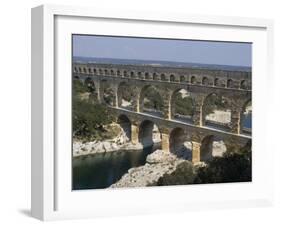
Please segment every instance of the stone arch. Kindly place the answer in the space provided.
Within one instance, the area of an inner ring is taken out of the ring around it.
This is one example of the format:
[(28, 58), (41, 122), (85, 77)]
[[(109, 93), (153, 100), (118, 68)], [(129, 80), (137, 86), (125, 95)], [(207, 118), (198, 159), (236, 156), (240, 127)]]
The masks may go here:
[(191, 76), (190, 81), (191, 84), (196, 84), (196, 77), (195, 76)]
[(135, 75), (134, 71), (131, 71), (130, 73), (130, 77), (133, 78), (135, 77)]
[(83, 69), (84, 74), (85, 73), (87, 73), (87, 68), (85, 66)]
[(101, 80), (101, 87), (102, 91), (101, 93), (102, 101), (108, 105), (111, 106), (116, 106), (116, 94), (114, 89), (110, 83), (107, 80), (103, 79), (105, 80)]
[(172, 130), (169, 137), (169, 142), (170, 146), (169, 148), (171, 153), (172, 153), (178, 157), (181, 158), (192, 161), (192, 143), (184, 130), (184, 129), (177, 127)]
[(153, 80), (158, 80), (158, 76), (157, 73), (153, 73)]
[(162, 138), (161, 133), (158, 126), (152, 121), (150, 120), (145, 120), (143, 121), (142, 121), (139, 127), (139, 134), (138, 138), (139, 142), (144, 146), (142, 147), (150, 147), (156, 144), (158, 144), (160, 143)]
[(200, 161), (209, 161), (213, 159), (215, 157), (222, 157), (225, 152), (227, 151), (227, 147), (224, 141), (221, 137), (213, 135), (208, 135), (204, 137), (201, 142), (200, 153)]
[(161, 74), (161, 81), (166, 81), (166, 77), (165, 74)]
[(184, 75), (181, 75), (180, 78), (180, 82), (185, 82), (186, 80)]
[(139, 97), (139, 108), (140, 112), (144, 112), (161, 117), (163, 117), (164, 100), (163, 100), (157, 87), (152, 85), (146, 85), (141, 89)]
[(245, 80), (241, 80), (240, 83), (240, 89), (247, 89), (247, 81)]
[(231, 101), (227, 98), (225, 96), (219, 95), (216, 93), (211, 93), (204, 98), (202, 108), (202, 125), (206, 126), (225, 130), (230, 130), (229, 125), (231, 121)]
[(130, 83), (125, 82), (121, 82), (118, 87), (117, 91), (118, 103), (118, 107), (121, 107), (126, 109), (133, 110), (134, 108), (134, 100), (135, 96), (134, 91), (131, 85), (128, 84)]
[(120, 70), (117, 70), (116, 74), (117, 72), (117, 76), (120, 76), (121, 74)]
[(84, 83), (87, 87), (90, 92), (95, 92), (96, 90), (96, 88), (94, 80), (90, 77), (88, 76), (84, 81)]
[(97, 72), (97, 69), (95, 67), (93, 70), (94, 74), (98, 73)]
[(251, 134), (252, 126), (252, 101), (253, 100), (249, 99), (243, 104), (240, 115), (240, 133), (249, 134), (249, 135)]
[(114, 75), (114, 70), (111, 69), (110, 72), (111, 75)]
[(214, 81), (214, 86), (219, 86), (219, 78), (215, 78)]
[(119, 116), (117, 120), (117, 122), (120, 126), (122, 131), (122, 134), (125, 139), (122, 143), (125, 142), (131, 141), (131, 122), (129, 118), (124, 114), (123, 114), (119, 115)]
[(123, 77), (128, 77), (128, 74), (126, 70), (124, 70), (123, 73)]
[(228, 79), (227, 82), (227, 88), (234, 88), (234, 81), (232, 79)]
[(171, 109), (171, 117), (172, 119), (176, 119), (181, 121), (190, 122), (191, 124), (194, 111), (194, 100), (191, 95), (186, 89), (178, 88), (172, 93), (171, 97), (171, 101), (170, 105)]
[(202, 80), (202, 85), (209, 85), (209, 79), (207, 77), (203, 77)]
[(105, 69), (104, 72), (105, 75), (108, 75), (109, 74), (107, 69)]
[(145, 74), (145, 79), (149, 79), (149, 73), (147, 71)]
[(138, 72), (138, 78), (141, 79), (142, 79), (142, 72)]
[(171, 74), (170, 76), (170, 80), (171, 82), (175, 82), (176, 78), (175, 80), (175, 75)]

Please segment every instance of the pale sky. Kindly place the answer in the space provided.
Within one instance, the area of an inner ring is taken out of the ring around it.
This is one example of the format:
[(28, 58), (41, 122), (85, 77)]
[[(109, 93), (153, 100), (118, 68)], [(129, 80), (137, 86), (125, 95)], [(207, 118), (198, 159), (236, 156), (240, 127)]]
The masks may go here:
[(109, 58), (145, 60), (158, 60), (195, 63), (212, 64), (239, 66), (251, 66), (252, 58), (252, 43), (223, 42), (204, 41), (182, 40), (156, 39), (148, 38), (137, 38), (123, 37), (105, 36), (83, 35), (73, 35), (73, 56)]

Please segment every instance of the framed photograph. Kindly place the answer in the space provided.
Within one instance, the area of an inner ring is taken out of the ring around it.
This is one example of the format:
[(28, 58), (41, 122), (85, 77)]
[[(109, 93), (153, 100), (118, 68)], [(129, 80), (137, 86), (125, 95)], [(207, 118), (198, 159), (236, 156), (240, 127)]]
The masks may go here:
[(272, 21), (262, 19), (188, 15), (165, 13), (132, 12), (46, 5), (32, 9), (32, 216), (44, 220), (168, 212), (215, 208), (243, 207), (271, 205), (273, 201), (272, 169), (272, 150), (267, 149), (267, 108), (272, 82)]

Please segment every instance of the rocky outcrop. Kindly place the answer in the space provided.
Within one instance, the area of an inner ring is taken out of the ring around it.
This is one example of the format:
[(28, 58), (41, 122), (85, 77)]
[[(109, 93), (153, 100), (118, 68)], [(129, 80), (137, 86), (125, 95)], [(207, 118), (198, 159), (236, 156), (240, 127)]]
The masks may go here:
[(147, 156), (146, 164), (142, 166), (129, 169), (128, 173), (124, 175), (118, 182), (110, 186), (110, 188), (131, 187), (140, 187), (151, 186), (156, 185), (159, 179), (165, 174), (169, 174), (176, 170), (177, 166), (182, 162), (186, 160), (177, 159), (173, 154), (167, 153), (161, 150), (157, 150), (151, 154)]
[(219, 110), (214, 110), (214, 112), (210, 114), (209, 113), (206, 117), (206, 120), (214, 121), (222, 123), (229, 123), (231, 120), (231, 111), (229, 110), (225, 111)]

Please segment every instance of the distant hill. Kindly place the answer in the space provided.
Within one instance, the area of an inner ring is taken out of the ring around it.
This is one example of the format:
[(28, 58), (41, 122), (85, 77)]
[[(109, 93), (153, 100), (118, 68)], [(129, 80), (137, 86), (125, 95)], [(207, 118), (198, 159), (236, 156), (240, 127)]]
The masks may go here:
[(185, 67), (194, 68), (223, 70), (236, 71), (244, 71), (251, 72), (251, 67), (239, 66), (224, 65), (208, 64), (193, 63), (183, 62), (163, 61), (151, 60), (143, 60), (127, 59), (105, 58), (83, 57), (78, 57), (74, 56), (73, 59), (74, 62), (91, 63), (98, 63), (103, 64), (101, 63), (110, 64), (115, 64), (136, 65), (144, 65), (168, 67), (178, 67), (180, 68)]

